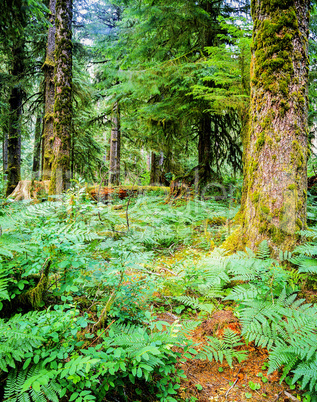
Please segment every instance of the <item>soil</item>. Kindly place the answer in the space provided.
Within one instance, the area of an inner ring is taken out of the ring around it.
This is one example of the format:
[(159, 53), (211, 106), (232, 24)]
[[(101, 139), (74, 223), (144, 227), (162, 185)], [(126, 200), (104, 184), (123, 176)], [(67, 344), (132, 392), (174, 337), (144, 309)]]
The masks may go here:
[[(184, 363), (180, 363), (180, 366), (185, 372), (187, 379), (182, 381), (181, 387), (179, 391), (179, 397), (188, 402), (195, 399), (200, 402), (208, 402), (212, 401), (225, 402), (270, 401), (268, 402), (298, 401), (297, 396), (302, 393), (297, 390), (290, 390), (289, 386), (284, 382), (280, 384), (281, 373), (276, 371), (268, 375), (267, 372), (268, 350), (256, 347), (253, 342), (248, 345), (242, 345), (240, 350), (245, 350), (249, 353), (246, 360), (240, 363), (235, 361), (231, 369), (225, 360), (221, 364), (215, 361), (210, 362), (206, 360), (193, 359), (189, 359)], [(211, 336), (222, 337), (225, 329), (228, 328), (240, 334), (240, 325), (239, 321), (230, 310), (221, 310), (215, 312), (210, 319), (203, 321), (189, 336), (197, 346), (195, 349), (199, 350), (199, 347), (207, 341), (207, 336)], [(171, 323), (180, 317), (170, 313), (161, 313), (157, 319)], [(258, 389), (254, 390), (249, 387), (254, 388), (254, 384)]]

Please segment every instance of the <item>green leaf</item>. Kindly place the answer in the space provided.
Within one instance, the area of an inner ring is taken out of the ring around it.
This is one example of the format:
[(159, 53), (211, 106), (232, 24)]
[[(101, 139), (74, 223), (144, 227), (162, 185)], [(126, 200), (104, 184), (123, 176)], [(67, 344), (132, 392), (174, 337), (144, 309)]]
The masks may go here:
[(24, 370), (28, 367), (32, 360), (31, 358), (28, 358), (25, 362), (23, 366), (23, 370)]

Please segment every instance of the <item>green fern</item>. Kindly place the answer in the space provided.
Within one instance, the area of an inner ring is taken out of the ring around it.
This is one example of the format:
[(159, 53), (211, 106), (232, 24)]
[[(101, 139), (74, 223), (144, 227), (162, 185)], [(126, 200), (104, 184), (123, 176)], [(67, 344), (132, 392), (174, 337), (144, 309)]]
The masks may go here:
[(198, 298), (193, 297), (189, 296), (176, 296), (175, 299), (186, 306), (190, 307), (196, 310), (204, 311), (210, 314), (215, 310), (215, 308), (214, 304), (208, 303), (204, 303), (200, 302)]
[(257, 255), (256, 253), (257, 258), (261, 259), (262, 260), (267, 260), (270, 258), (271, 252), (267, 241), (265, 240), (261, 242), (258, 248)]
[(233, 365), (233, 360), (237, 359), (239, 363), (247, 358), (247, 353), (248, 352), (234, 349), (244, 344), (241, 340), (241, 336), (227, 327), (224, 331), (223, 339), (219, 339), (215, 337), (208, 337), (208, 344), (203, 347), (200, 351), (196, 357), (205, 360), (213, 361), (213, 359), (218, 362), (222, 363), (224, 358), (231, 368)]
[[(4, 391), (4, 402), (45, 402), (49, 401), (54, 402), (58, 402), (65, 393), (60, 385), (47, 375), (48, 372), (44, 369), (41, 364), (34, 365), (24, 370), (10, 370)], [(38, 380), (37, 386), (34, 386), (34, 382), (30, 382), (30, 379), (36, 377)]]

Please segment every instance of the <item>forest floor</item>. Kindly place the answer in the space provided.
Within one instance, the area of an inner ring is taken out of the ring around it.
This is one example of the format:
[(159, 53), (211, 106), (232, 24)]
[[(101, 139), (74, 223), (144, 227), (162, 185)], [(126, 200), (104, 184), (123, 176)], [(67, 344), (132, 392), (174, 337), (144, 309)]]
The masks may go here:
[[(316, 402), (315, 394), (306, 390), (315, 387), (312, 357), (316, 345), (317, 311), (315, 307), (317, 283), (316, 240), (294, 253), (283, 253), (279, 260), (272, 258), (268, 244), (264, 241), (255, 252), (250, 249), (230, 255), (221, 246), (234, 230), (234, 218), (240, 206), (232, 200), (223, 201), (192, 199), (171, 200), (158, 191), (129, 199), (112, 198), (106, 205), (90, 201), (84, 188), (80, 187), (60, 202), (44, 202), (36, 204), (9, 203), (0, 219), (3, 234), (0, 238), (0, 255), (4, 255), (6, 264), (2, 270), (4, 276), (13, 279), (3, 285), (8, 287), (11, 299), (22, 300), (35, 289), (34, 276), (50, 260), (47, 292), (35, 309), (31, 302), (16, 316), (10, 317), (11, 305), (5, 304), (9, 294), (0, 292), (0, 307), (9, 312), (6, 323), (9, 336), (11, 321), (20, 320), (24, 330), (42, 332), (43, 342), (19, 357), (18, 365), (25, 364), (20, 371), (2, 372), (3, 381), (9, 381), (0, 395), (27, 395), (35, 392), (33, 386), (22, 391), (16, 376), (26, 376), (33, 366), (28, 367), (33, 357), (37, 365), (42, 348), (46, 364), (44, 374), (50, 370), (64, 391), (62, 402), (76, 399), (81, 388), (87, 400), (119, 402), (191, 402), (226, 401), (230, 402), (263, 401), (276, 402), (289, 401)], [(62, 371), (72, 364), (77, 377), (63, 378), (56, 370), (57, 363)], [(77, 359), (92, 359), (85, 375), (75, 365)], [(12, 366), (11, 355), (0, 351), (0, 362)], [(303, 375), (300, 370), (303, 364), (310, 365)], [(58, 323), (64, 319), (67, 325), (55, 326), (55, 317)], [(312, 229), (312, 239), (317, 239), (317, 230)], [(8, 336), (8, 343), (16, 338)], [(305, 394), (300, 388), (306, 386)], [(297, 382), (293, 385), (294, 374)]]
[[(268, 401), (272, 402), (291, 401), (298, 401), (303, 393), (293, 385), (289, 385), (284, 381), (280, 384), (281, 371), (275, 371), (271, 374), (267, 374), (268, 370), (268, 352), (266, 348), (256, 347), (252, 341), (249, 345), (243, 345), (240, 349), (249, 352), (246, 360), (240, 363), (236, 361), (232, 368), (225, 360), (221, 363), (216, 361), (210, 362), (206, 360), (190, 359), (180, 365), (185, 372), (187, 379), (183, 381), (178, 395), (184, 400), (190, 401), (192, 396), (200, 402), (218, 401), (223, 402)], [(199, 326), (192, 331), (189, 336), (198, 352), (201, 345), (206, 344), (206, 336), (214, 336), (221, 339), (227, 327), (241, 335), (241, 325), (228, 304), (225, 308), (212, 313), (208, 319), (201, 321), (201, 316), (196, 314), (190, 318), (196, 319), (200, 322)], [(156, 269), (164, 271), (169, 275), (167, 269), (171, 271), (176, 262), (183, 260), (186, 255), (191, 255), (196, 262), (208, 256), (211, 252), (193, 247), (180, 247), (174, 254), (167, 257), (162, 255), (158, 260)], [(176, 320), (182, 323), (182, 318), (174, 313), (166, 311), (158, 314), (157, 319), (173, 324)], [(197, 236), (196, 242), (202, 241), (205, 236)], [(165, 296), (157, 294), (157, 299)]]
[[(232, 302), (218, 302), (218, 308), (209, 314), (187, 306), (182, 311), (176, 309), (173, 298), (179, 294), (183, 294), (183, 277), (179, 284), (177, 271), (179, 267), (187, 264), (199, 267), (203, 261), (211, 255), (215, 247), (221, 247), (222, 242), (232, 230), (232, 219), (238, 207), (219, 204), (219, 210), (212, 214), (210, 219), (203, 219), (192, 224), (193, 234), (190, 241), (179, 245), (172, 243), (168, 248), (165, 244), (155, 249), (155, 263), (152, 269), (167, 279), (161, 292), (155, 292), (153, 306), (157, 315), (157, 319), (172, 324), (176, 322), (181, 324), (189, 320), (197, 321), (199, 325), (186, 336), (193, 342), (193, 348), (199, 351), (202, 346), (206, 344), (209, 336), (223, 338), (224, 331), (227, 327), (241, 336), (241, 324), (235, 314)], [(247, 352), (247, 359), (241, 362), (235, 360), (231, 368), (226, 360), (212, 361), (190, 358), (185, 362), (179, 364), (184, 371), (187, 378), (182, 381), (178, 396), (185, 401), (197, 401), (201, 402), (218, 401), (238, 402), (251, 401), (268, 401), (273, 402), (306, 400), (298, 386), (293, 385), (290, 376), (281, 382), (282, 370), (277, 370), (268, 375), (268, 365), (269, 354), (266, 348), (256, 347), (254, 342), (247, 344), (243, 338), (243, 345), (237, 348)], [(188, 212), (188, 200), (178, 200), (173, 206), (174, 210), (185, 205)], [(171, 225), (175, 233), (180, 232), (178, 227)], [(189, 294), (195, 295), (195, 291), (188, 286)], [(122, 211), (120, 216), (125, 217)]]

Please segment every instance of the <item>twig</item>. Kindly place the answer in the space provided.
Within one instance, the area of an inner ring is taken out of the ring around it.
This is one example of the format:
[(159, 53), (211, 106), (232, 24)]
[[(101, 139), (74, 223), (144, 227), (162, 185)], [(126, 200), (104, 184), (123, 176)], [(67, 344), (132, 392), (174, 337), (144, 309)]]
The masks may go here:
[(114, 319), (104, 330), (105, 331), (100, 332), (102, 333), (88, 345), (88, 348), (92, 345), (100, 338), (102, 334), (106, 332), (115, 321)]
[(161, 269), (166, 271), (170, 273), (175, 276), (179, 276), (179, 275), (168, 269), (164, 267), (161, 267)]
[(99, 327), (100, 323), (101, 325), (105, 319), (106, 319), (108, 307), (112, 301), (115, 297), (116, 296), (116, 292), (120, 289), (123, 279), (124, 275), (124, 271), (122, 271), (119, 283), (115, 289), (112, 292), (103, 310), (102, 311), (98, 321), (93, 325), (93, 331), (95, 327)]
[(237, 383), (239, 379), (239, 377), (238, 376), (241, 370), (242, 369), (239, 369), (236, 379), (229, 389), (227, 391), (225, 395), (226, 400), (227, 399), (229, 392), (234, 388)]
[(281, 395), (282, 395), (282, 391), (278, 393), (280, 394), (277, 395), (277, 398), (272, 402), (277, 402)]
[(284, 391), (284, 394), (290, 399), (297, 402), (298, 400), (298, 399), (286, 391)]
[(150, 271), (147, 270), (143, 268), (142, 267), (141, 272), (143, 272), (154, 275), (162, 277), (161, 276), (161, 275), (157, 273)]

